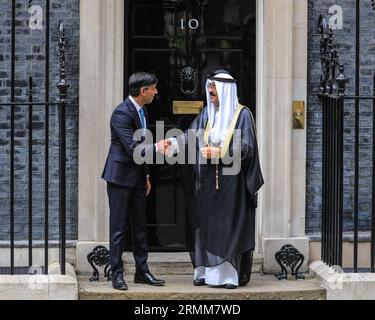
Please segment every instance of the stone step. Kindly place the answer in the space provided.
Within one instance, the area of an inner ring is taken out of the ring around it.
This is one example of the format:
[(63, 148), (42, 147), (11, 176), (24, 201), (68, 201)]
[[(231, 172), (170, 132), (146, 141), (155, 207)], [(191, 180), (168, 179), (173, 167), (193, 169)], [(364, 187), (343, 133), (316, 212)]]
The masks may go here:
[(125, 291), (114, 290), (109, 282), (101, 278), (100, 282), (89, 282), (88, 277), (78, 277), (79, 285), (79, 299), (82, 300), (326, 300), (326, 291), (315, 278), (307, 277), (307, 280), (287, 280), (279, 281), (274, 276), (270, 275), (253, 274), (249, 284), (247, 286), (238, 288), (233, 290), (208, 286), (198, 287), (193, 286), (192, 281), (192, 275), (166, 275), (162, 277), (166, 281), (166, 285), (162, 287), (155, 287), (143, 284), (134, 284), (133, 277), (129, 275), (125, 275), (125, 280), (128, 284), (129, 290)]
[[(148, 264), (150, 269), (153, 274), (158, 275), (189, 275), (193, 274), (193, 268), (191, 262), (189, 253), (183, 252), (179, 253), (149, 253)], [(125, 274), (133, 275), (135, 271), (135, 266), (133, 257), (132, 253), (126, 252), (123, 257), (124, 261)], [(262, 270), (263, 257), (258, 254), (254, 254), (253, 260), (252, 273), (260, 273)]]

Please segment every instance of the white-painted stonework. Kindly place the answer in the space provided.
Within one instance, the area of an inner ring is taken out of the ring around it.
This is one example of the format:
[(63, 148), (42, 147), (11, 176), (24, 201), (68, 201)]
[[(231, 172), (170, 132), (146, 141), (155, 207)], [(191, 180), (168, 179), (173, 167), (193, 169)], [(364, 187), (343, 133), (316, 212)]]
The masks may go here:
[(330, 267), (320, 261), (316, 261), (310, 264), (310, 270), (323, 284), (327, 293), (327, 300), (375, 300), (375, 274), (367, 273), (345, 273), (339, 268)]
[(78, 281), (73, 266), (66, 264), (66, 275), (61, 275), (59, 265), (55, 263), (49, 266), (49, 275), (0, 275), (0, 300), (78, 300)]

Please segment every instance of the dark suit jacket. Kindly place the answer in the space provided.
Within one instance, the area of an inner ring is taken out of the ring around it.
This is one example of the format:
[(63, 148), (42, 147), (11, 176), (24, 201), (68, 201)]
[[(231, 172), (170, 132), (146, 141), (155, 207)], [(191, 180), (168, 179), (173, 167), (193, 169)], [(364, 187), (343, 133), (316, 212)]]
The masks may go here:
[[(124, 187), (133, 187), (139, 179), (146, 179), (146, 175), (149, 174), (148, 164), (138, 165), (133, 161), (133, 155), (135, 148), (143, 142), (133, 140), (133, 136), (135, 131), (142, 128), (138, 113), (136, 108), (128, 97), (126, 100), (116, 107), (112, 114), (110, 122), (111, 134), (111, 144), (109, 152), (102, 175), (102, 178), (107, 181)], [(146, 152), (155, 152), (155, 148), (153, 144), (149, 145), (143, 145), (144, 149), (143, 153)], [(146, 123), (148, 123), (147, 114), (145, 111), (146, 117)]]

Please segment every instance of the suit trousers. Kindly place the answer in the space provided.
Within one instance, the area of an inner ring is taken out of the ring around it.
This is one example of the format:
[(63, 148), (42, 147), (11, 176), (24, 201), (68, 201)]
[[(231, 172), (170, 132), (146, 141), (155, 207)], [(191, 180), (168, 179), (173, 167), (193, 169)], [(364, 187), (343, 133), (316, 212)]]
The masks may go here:
[(107, 182), (107, 191), (109, 200), (110, 214), (110, 255), (112, 274), (123, 273), (124, 269), (123, 265), (122, 256), (125, 249), (125, 233), (128, 220), (129, 221), (132, 233), (133, 249), (133, 253), (136, 265), (136, 271), (142, 274), (149, 271), (147, 263), (148, 253), (146, 219), (146, 185), (145, 180), (140, 179), (135, 186), (131, 188), (127, 188)]

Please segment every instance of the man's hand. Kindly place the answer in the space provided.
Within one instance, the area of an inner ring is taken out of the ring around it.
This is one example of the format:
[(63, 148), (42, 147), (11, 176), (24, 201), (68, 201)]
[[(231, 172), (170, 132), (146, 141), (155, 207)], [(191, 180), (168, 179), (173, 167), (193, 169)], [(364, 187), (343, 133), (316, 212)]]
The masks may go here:
[(207, 159), (211, 159), (218, 158), (220, 157), (221, 149), (222, 148), (216, 147), (205, 147), (200, 149), (202, 156)]
[(151, 178), (147, 177), (146, 182), (146, 197), (150, 194), (151, 188), (151, 184), (150, 179)]
[(158, 152), (159, 152), (165, 155), (169, 153), (169, 147), (171, 144), (172, 143), (168, 140), (162, 140), (157, 143), (158, 148)]

